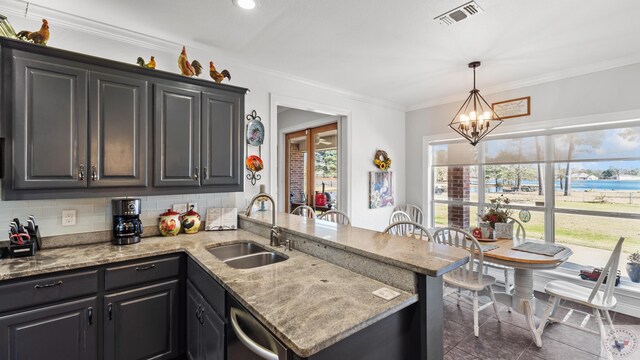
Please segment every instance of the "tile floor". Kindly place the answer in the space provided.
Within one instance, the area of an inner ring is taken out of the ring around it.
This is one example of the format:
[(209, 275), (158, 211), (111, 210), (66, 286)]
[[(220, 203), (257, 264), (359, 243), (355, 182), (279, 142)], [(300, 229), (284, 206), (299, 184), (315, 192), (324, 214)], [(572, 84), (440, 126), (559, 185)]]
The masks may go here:
[[(543, 334), (543, 348), (538, 348), (534, 342), (524, 316), (514, 312), (510, 313), (505, 306), (500, 305), (500, 315), (502, 322), (498, 322), (492, 306), (479, 313), (480, 335), (477, 339), (473, 333), (473, 313), (470, 305), (461, 301), (460, 308), (456, 304), (456, 297), (453, 293), (445, 297), (444, 318), (444, 340), (445, 360), (507, 359), (518, 360), (567, 360), (602, 359), (599, 336), (574, 329), (565, 325), (553, 324), (546, 328)], [(611, 312), (614, 324), (640, 326), (640, 318), (635, 318)], [(580, 304), (566, 303), (560, 306), (586, 311)], [(595, 330), (596, 325), (592, 318), (586, 326)], [(557, 316), (563, 316), (562, 312), (568, 310), (559, 308)], [(582, 317), (572, 316), (573, 321), (580, 321)], [(536, 297), (544, 299), (544, 294), (536, 293)]]

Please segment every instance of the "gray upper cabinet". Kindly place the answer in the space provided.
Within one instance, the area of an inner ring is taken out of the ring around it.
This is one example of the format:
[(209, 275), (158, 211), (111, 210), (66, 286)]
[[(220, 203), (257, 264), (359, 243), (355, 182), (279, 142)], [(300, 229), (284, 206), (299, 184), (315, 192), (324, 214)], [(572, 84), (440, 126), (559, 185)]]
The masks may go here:
[(89, 91), (90, 114), (89, 119), (90, 145), (90, 160), (88, 168), (88, 180), (89, 187), (104, 187), (147, 186), (147, 180), (148, 95), (148, 82), (144, 80), (99, 72), (92, 72), (90, 76)]
[(154, 90), (155, 103), (154, 108), (154, 126), (155, 136), (154, 155), (155, 159), (154, 174), (154, 186), (198, 186), (200, 182), (200, 125), (201, 95), (200, 91), (165, 85), (155, 85)]
[(243, 168), (241, 159), (233, 155), (242, 152), (242, 124), (237, 121), (238, 117), (243, 117), (240, 112), (243, 107), (243, 96), (239, 94), (219, 92), (204, 92), (202, 98), (202, 185), (242, 185), (241, 176)]
[(87, 72), (71, 62), (62, 61), (50, 62), (47, 58), (37, 57), (17, 51), (13, 53), (13, 140), (13, 189), (37, 189), (82, 188), (87, 186), (86, 177), (87, 134)]

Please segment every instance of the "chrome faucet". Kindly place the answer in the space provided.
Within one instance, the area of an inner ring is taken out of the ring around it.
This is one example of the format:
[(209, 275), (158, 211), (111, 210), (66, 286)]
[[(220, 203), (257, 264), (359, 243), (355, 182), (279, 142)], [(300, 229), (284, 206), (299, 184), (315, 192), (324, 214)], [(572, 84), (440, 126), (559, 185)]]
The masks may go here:
[[(278, 227), (276, 224), (276, 205), (274, 200), (269, 194), (265, 193), (259, 193), (252, 199), (246, 211), (246, 216), (250, 217), (252, 213), (253, 207), (256, 201), (261, 200), (270, 200), (272, 207), (271, 211), (272, 213), (272, 227), (270, 231), (270, 246), (278, 246), (282, 245), (281, 239), (281, 235)], [(291, 250), (290, 243), (288, 240), (287, 243), (286, 250)]]

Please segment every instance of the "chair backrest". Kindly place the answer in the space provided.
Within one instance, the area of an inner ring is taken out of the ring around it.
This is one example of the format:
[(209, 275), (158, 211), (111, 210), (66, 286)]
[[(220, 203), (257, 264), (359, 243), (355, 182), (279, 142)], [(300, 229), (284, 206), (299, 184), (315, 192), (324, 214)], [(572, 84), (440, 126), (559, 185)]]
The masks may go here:
[(434, 241), (437, 243), (460, 248), (467, 250), (470, 254), (470, 258), (468, 263), (464, 265), (466, 278), (469, 282), (473, 279), (474, 267), (474, 263), (477, 264), (476, 270), (477, 272), (477, 282), (481, 285), (483, 274), (483, 264), (484, 258), (483, 251), (477, 239), (470, 233), (462, 229), (450, 227), (446, 227), (442, 228), (439, 228), (434, 232), (433, 237)]
[(422, 240), (433, 241), (433, 239), (431, 235), (426, 228), (422, 225), (409, 220), (399, 220), (401, 221), (394, 222), (387, 226), (382, 232), (385, 233), (404, 236), (417, 238)]
[(318, 216), (318, 218), (340, 224), (346, 225), (350, 225), (350, 220), (348, 216), (344, 213), (340, 211), (336, 210), (329, 210)]
[(419, 224), (423, 224), (424, 218), (424, 214), (423, 210), (419, 207), (415, 205), (410, 204), (406, 204), (404, 205), (396, 206), (393, 211), (402, 211), (408, 214), (413, 222), (415, 222)]
[(625, 239), (624, 237), (620, 237), (608, 261), (598, 279), (588, 299), (590, 303), (601, 289), (605, 278), (608, 278), (604, 288), (603, 299), (603, 304), (610, 304), (612, 300), (615, 285), (622, 245)]
[(509, 217), (507, 221), (509, 222), (507, 223), (513, 223), (514, 227), (514, 239), (519, 240), (525, 240), (526, 238), (526, 231), (523, 224), (519, 221), (513, 217)]
[[(389, 224), (391, 224), (402, 221), (409, 222), (413, 222), (409, 215), (403, 211), (394, 211), (391, 215), (389, 220)], [(407, 225), (403, 227), (399, 226), (392, 229), (392, 234), (406, 236), (411, 229), (411, 226), (407, 224)]]
[(300, 205), (291, 211), (291, 214), (298, 215), (310, 218), (315, 218), (316, 216), (315, 211), (310, 206), (304, 205)]

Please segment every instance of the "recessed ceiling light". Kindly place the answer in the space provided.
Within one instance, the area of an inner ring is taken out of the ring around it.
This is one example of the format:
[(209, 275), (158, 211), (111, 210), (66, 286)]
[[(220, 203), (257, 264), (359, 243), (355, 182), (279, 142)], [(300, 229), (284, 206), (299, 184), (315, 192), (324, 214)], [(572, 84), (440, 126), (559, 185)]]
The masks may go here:
[(233, 4), (243, 9), (248, 10), (254, 9), (257, 5), (257, 0), (232, 0)]

